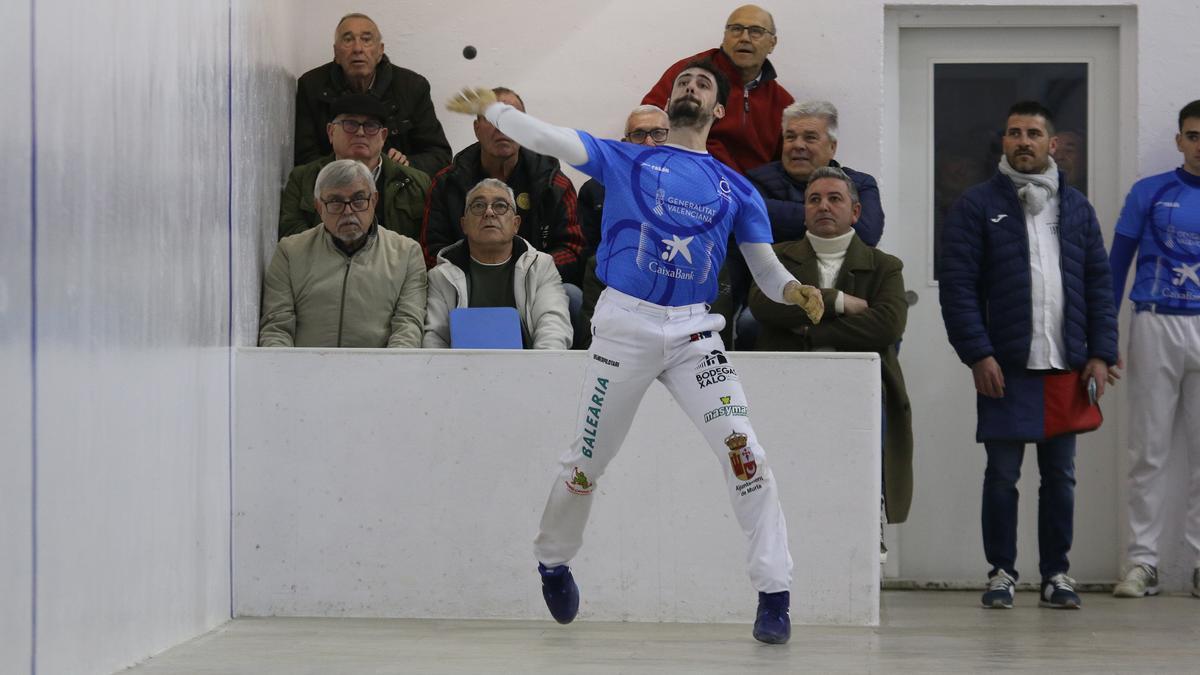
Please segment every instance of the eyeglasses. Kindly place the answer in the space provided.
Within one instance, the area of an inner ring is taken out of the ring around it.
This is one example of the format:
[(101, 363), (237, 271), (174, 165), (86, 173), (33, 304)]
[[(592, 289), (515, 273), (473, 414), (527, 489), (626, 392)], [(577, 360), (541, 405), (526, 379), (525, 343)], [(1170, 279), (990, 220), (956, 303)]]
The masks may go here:
[(758, 40), (763, 38), (766, 34), (774, 35), (775, 33), (762, 26), (747, 26), (740, 24), (730, 24), (725, 27), (726, 32), (735, 38), (740, 36), (747, 31), (751, 40)]
[(336, 215), (344, 213), (347, 205), (352, 212), (363, 212), (369, 207), (371, 199), (368, 197), (355, 196), (348, 200), (334, 199), (321, 199), (328, 213)]
[(630, 141), (637, 144), (643, 143), (648, 136), (656, 142), (660, 143), (666, 141), (670, 130), (663, 128), (654, 128), (649, 130), (636, 129), (627, 133), (626, 138)]
[(336, 122), (348, 134), (355, 135), (361, 128), (366, 136), (372, 136), (379, 132), (383, 127), (380, 123), (373, 121), (360, 122), (352, 119), (343, 119)]
[(503, 216), (510, 210), (511, 206), (507, 201), (498, 200), (490, 203), (482, 201), (474, 201), (468, 207), (468, 211), (473, 215), (478, 216), (482, 216), (490, 206), (493, 213), (498, 216)]

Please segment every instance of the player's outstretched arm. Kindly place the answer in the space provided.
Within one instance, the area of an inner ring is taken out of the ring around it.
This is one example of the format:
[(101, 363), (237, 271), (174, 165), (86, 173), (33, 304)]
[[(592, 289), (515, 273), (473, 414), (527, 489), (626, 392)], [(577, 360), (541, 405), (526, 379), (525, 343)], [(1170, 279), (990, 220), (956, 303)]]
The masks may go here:
[(775, 302), (795, 305), (804, 310), (813, 324), (819, 323), (824, 314), (824, 301), (819, 288), (802, 284), (791, 275), (779, 260), (771, 246), (766, 243), (742, 243), (739, 248), (755, 281), (766, 296)]
[(453, 112), (484, 117), (506, 135), (536, 152), (556, 157), (574, 166), (586, 165), (589, 158), (586, 148), (575, 130), (546, 123), (497, 100), (492, 90), (484, 88), (464, 88), (447, 102), (446, 107)]

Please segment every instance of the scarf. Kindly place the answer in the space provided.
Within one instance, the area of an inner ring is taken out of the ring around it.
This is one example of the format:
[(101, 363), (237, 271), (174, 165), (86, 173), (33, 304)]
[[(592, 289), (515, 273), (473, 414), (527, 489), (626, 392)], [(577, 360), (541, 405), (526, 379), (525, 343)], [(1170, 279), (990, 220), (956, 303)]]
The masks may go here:
[(1017, 193), (1025, 208), (1033, 215), (1039, 214), (1045, 207), (1049, 199), (1059, 191), (1059, 177), (1057, 165), (1052, 157), (1047, 157), (1049, 164), (1046, 170), (1040, 174), (1026, 174), (1013, 169), (1009, 163), (1006, 156), (1001, 156), (999, 167), (1000, 172), (1012, 180), (1017, 189)]

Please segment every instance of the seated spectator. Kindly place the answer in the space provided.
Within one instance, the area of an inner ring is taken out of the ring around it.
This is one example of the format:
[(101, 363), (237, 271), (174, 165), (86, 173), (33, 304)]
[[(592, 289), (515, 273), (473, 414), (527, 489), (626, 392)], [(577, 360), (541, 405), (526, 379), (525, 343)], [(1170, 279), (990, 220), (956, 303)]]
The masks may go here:
[(429, 83), (424, 77), (412, 71), (392, 64), (385, 54), (381, 32), (375, 22), (364, 14), (352, 13), (342, 17), (335, 29), (332, 62), (309, 71), (299, 78), (296, 95), (295, 128), (295, 165), (301, 165), (318, 159), (333, 152), (325, 127), (333, 119), (332, 104), (347, 93), (366, 93), (379, 100), (386, 108), (384, 125), (389, 131), (385, 147), (386, 154), (397, 163), (415, 168), (431, 175), (446, 165), (450, 158), (451, 150), (431, 101)]
[(314, 196), (323, 225), (281, 239), (265, 275), (259, 341), (261, 347), (420, 347), (426, 302), (426, 272), (419, 245), (411, 239), (378, 226), (374, 219), (378, 196), (372, 174), (362, 163), (354, 160), (336, 160), (323, 168), (315, 180)]
[(670, 67), (641, 102), (665, 108), (675, 79), (688, 63), (695, 61), (710, 61), (725, 74), (731, 84), (728, 99), (722, 102), (729, 112), (714, 123), (708, 137), (707, 149), (713, 157), (741, 173), (762, 165), (779, 156), (781, 145), (780, 137), (775, 131), (781, 113), (794, 99), (777, 81), (775, 68), (767, 58), (777, 44), (776, 29), (772, 15), (756, 5), (745, 5), (734, 10), (725, 23), (722, 45), (682, 59)]
[(333, 120), (327, 125), (327, 136), (333, 148), (332, 154), (293, 169), (281, 197), (278, 239), (299, 233), (323, 222), (314, 205), (313, 191), (318, 173), (325, 166), (336, 159), (352, 159), (364, 163), (372, 172), (380, 199), (376, 214), (378, 225), (416, 240), (419, 236), (425, 201), (430, 183), (430, 177), (423, 172), (396, 162), (381, 153), (389, 133), (385, 125), (386, 109), (378, 100), (368, 94), (348, 94), (332, 105)]
[(750, 290), (749, 305), (762, 325), (756, 349), (766, 351), (872, 351), (881, 354), (884, 409), (883, 482), (886, 519), (891, 524), (906, 520), (912, 495), (912, 436), (910, 404), (895, 347), (906, 326), (907, 310), (901, 260), (869, 246), (851, 229), (862, 210), (853, 180), (839, 168), (823, 167), (815, 170), (808, 179), (805, 205), (808, 230), (803, 239), (775, 244), (775, 250), (782, 263), (800, 282), (821, 287), (827, 310), (820, 324), (813, 325), (799, 308), (777, 304), (769, 299), (755, 286)]
[(882, 236), (884, 219), (877, 183), (872, 176), (841, 166), (834, 158), (837, 149), (838, 111), (834, 105), (826, 101), (807, 101), (789, 106), (782, 114), (783, 144), (781, 159), (751, 170), (746, 174), (763, 196), (772, 225), (774, 239), (777, 243), (801, 239), (805, 233), (805, 191), (809, 177), (816, 169), (827, 166), (839, 168), (854, 182), (861, 203), (861, 216), (854, 226), (856, 233), (869, 246), (876, 246)]
[[(467, 192), (484, 178), (497, 178), (513, 189), (521, 225), (518, 234), (537, 250), (551, 254), (564, 282), (578, 285), (584, 242), (577, 215), (577, 197), (572, 182), (562, 173), (558, 159), (523, 148), (481, 116), (474, 120), (474, 129), (478, 142), (458, 153), (449, 165), (434, 176), (424, 217), (422, 244), (428, 265), (432, 266), (438, 253), (447, 246), (464, 238), (461, 224)], [(525, 111), (520, 95), (507, 88), (495, 88), (498, 100)]]
[[(576, 335), (576, 344), (581, 348), (586, 348), (590, 342), (590, 322), (598, 297), (605, 287), (595, 274), (595, 252), (600, 243), (602, 212), (605, 191), (603, 185), (592, 177), (581, 187), (579, 193), (579, 219), (586, 244), (584, 255), (585, 267), (583, 273), (583, 299), (581, 329)], [(634, 109), (628, 116), (622, 141), (652, 147), (665, 143), (669, 132), (669, 121), (665, 111), (653, 105), (641, 105)]]
[(465, 239), (443, 249), (438, 255), (438, 263), (429, 273), (429, 287), (423, 347), (447, 348), (451, 343), (449, 314), (453, 308), (480, 307), (514, 307), (520, 317), (524, 347), (535, 349), (568, 349), (572, 341), (572, 328), (569, 320), (567, 298), (553, 259), (549, 254), (535, 250), (523, 239), (516, 235), (522, 218), (516, 213), (516, 200), (512, 189), (497, 179), (485, 178), (467, 193), (461, 224)]

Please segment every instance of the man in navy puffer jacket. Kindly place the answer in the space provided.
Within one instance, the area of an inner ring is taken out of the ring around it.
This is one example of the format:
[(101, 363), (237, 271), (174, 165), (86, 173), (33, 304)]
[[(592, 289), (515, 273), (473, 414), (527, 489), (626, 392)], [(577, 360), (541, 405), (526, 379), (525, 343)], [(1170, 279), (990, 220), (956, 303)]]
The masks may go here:
[(960, 359), (972, 369), (977, 392), (977, 440), (984, 443), (988, 458), (983, 491), (982, 525), (985, 554), (991, 566), (984, 607), (1011, 608), (1015, 582), (1017, 488), (1025, 442), (1037, 442), (1041, 488), (1039, 492), (1039, 566), (1042, 579), (1040, 605), (1057, 608), (1079, 608), (1080, 601), (1067, 574), (1073, 529), (1075, 433), (1052, 435), (1053, 419), (1046, 406), (1047, 374), (1063, 371), (1079, 371), (1078, 387), (1095, 379), (1097, 399), (1117, 373), (1117, 325), (1107, 255), (1094, 210), (1081, 193), (1068, 185), (1050, 155), (1054, 148), (1052, 115), (1040, 104), (1032, 101), (1015, 104), (1007, 116), (999, 171), (991, 180), (969, 188), (951, 209), (942, 232), (942, 270), (939, 281), (942, 313), (950, 341)]

